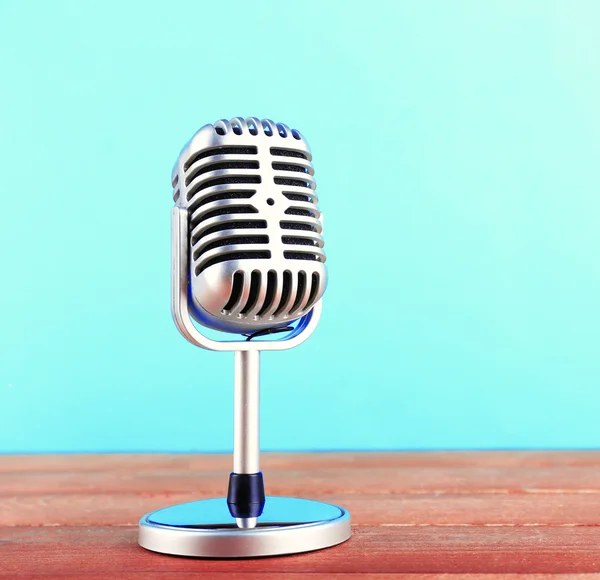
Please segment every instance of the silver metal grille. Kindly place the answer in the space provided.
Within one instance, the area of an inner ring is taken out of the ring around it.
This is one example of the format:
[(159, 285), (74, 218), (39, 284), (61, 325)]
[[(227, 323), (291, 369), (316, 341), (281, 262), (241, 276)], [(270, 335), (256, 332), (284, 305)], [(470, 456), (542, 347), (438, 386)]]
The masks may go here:
[(202, 127), (183, 149), (173, 171), (172, 181), (175, 203), (188, 211), (190, 247), (190, 292), (193, 315), (203, 324), (220, 330), (247, 333), (289, 323), (309, 311), (322, 295), (326, 285), (325, 255), (323, 251), (322, 228), (310, 151), (301, 134), (285, 125), (268, 120), (238, 117)]

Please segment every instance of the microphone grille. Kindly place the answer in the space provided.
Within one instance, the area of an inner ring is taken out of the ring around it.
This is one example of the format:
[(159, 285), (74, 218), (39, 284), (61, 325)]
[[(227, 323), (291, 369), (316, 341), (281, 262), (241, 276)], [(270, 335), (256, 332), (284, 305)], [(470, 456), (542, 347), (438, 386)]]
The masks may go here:
[(322, 228), (310, 151), (301, 134), (285, 125), (265, 119), (235, 117), (202, 127), (182, 150), (173, 172), (172, 180), (174, 201), (189, 212), (191, 293), (195, 317), (205, 325), (234, 332), (250, 332), (293, 321), (309, 311), (323, 293), (326, 284), (325, 255), (323, 251)]

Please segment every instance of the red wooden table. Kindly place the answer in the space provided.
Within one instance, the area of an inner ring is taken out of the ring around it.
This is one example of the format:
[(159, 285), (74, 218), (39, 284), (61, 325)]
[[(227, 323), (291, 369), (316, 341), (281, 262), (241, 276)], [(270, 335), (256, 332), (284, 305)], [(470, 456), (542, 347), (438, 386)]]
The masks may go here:
[(276, 579), (397, 578), (409, 573), (411, 578), (432, 578), (439, 574), (478, 575), (515, 573), (572, 574), (600, 572), (600, 452), (433, 452), (425, 453), (367, 453), (265, 454), (262, 463), (268, 494), (299, 496), (337, 503), (348, 508), (353, 516), (353, 536), (349, 542), (323, 551), (294, 556), (236, 561), (200, 560), (157, 555), (136, 546), (137, 522), (145, 512), (176, 503), (224, 494), (231, 458), (223, 455), (126, 455), (0, 456), (0, 578), (53, 577), (106, 579), (269, 578)]

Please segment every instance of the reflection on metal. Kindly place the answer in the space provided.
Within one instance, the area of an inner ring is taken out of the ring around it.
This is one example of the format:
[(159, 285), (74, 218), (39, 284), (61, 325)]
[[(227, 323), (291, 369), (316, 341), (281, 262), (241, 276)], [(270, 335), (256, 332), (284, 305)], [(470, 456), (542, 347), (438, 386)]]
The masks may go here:
[(233, 558), (280, 555), (315, 550), (335, 545), (347, 540), (351, 536), (350, 517), (346, 510), (335, 505), (302, 499), (282, 497), (267, 497), (263, 513), (258, 519), (256, 527), (252, 529), (240, 529), (230, 514), (225, 498), (204, 500), (178, 505), (153, 512), (143, 517), (140, 522), (139, 542), (142, 547), (158, 552), (186, 556), (224, 558)]

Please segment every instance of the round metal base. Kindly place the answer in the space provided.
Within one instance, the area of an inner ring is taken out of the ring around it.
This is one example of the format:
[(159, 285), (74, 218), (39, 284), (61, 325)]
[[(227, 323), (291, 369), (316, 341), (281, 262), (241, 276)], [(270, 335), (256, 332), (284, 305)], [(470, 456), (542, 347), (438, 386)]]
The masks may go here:
[(229, 511), (226, 498), (203, 500), (177, 505), (146, 514), (139, 522), (139, 544), (146, 549), (161, 553), (184, 556), (218, 558), (243, 558), (289, 554), (316, 550), (336, 545), (348, 539), (351, 535), (350, 514), (343, 508), (330, 504), (303, 499), (282, 497), (267, 497), (264, 509), (254, 528), (244, 529), (239, 527)]

